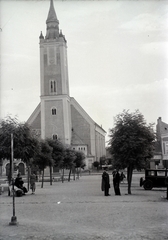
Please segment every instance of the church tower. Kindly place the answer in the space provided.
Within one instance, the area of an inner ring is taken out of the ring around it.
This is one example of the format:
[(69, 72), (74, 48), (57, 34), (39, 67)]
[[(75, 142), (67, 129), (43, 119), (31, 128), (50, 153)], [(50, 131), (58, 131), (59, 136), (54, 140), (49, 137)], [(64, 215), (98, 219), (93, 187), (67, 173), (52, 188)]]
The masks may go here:
[(65, 144), (71, 144), (71, 128), (72, 130), (71, 117), (70, 103), (69, 88), (68, 71), (67, 60), (67, 43), (65, 37), (59, 29), (59, 23), (54, 7), (53, 0), (50, 0), (50, 7), (48, 15), (46, 22), (46, 36), (44, 37), (41, 31), (40, 38), (40, 67), (41, 99), (41, 135), (42, 139), (50, 138), (54, 139), (58, 139)]
[(79, 104), (73, 97), (70, 97), (69, 88), (67, 57), (67, 43), (65, 37), (59, 29), (59, 22), (54, 7), (53, 0), (50, 0), (50, 6), (48, 16), (46, 22), (46, 32), (45, 37), (41, 31), (40, 38), (40, 44), (40, 102), (27, 121), (31, 128), (34, 135), (42, 139), (57, 139), (65, 145), (70, 145), (73, 150), (81, 151), (85, 154), (86, 168), (91, 169), (93, 161), (99, 161), (100, 157), (105, 156), (105, 137), (106, 133), (104, 129), (95, 122)]

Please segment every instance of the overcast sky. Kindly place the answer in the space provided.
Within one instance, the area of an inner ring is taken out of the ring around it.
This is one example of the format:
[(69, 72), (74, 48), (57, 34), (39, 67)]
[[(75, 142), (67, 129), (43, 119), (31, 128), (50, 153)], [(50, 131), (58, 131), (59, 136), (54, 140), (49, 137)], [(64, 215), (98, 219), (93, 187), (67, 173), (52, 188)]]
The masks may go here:
[[(164, 122), (168, 123), (168, 1), (94, 1), (54, 1), (54, 4), (60, 27), (67, 40), (68, 52), (68, 61), (70, 92), (70, 96), (75, 98), (82, 107), (97, 124), (101, 125), (107, 132), (107, 137), (110, 129), (114, 126), (114, 117), (125, 109), (130, 109), (130, 113), (138, 109), (144, 116), (148, 123), (156, 123), (159, 116)], [(12, 116), (17, 116), (20, 121), (26, 121), (34, 110), (40, 101), (40, 70), (39, 47), (39, 36), (41, 31), (46, 35), (46, 21), (49, 9), (50, 1), (46, 0), (23, 1), (15, 0), (10, 1), (6, 0), (0, 0), (0, 39), (1, 63), (0, 102), (1, 118), (5, 118), (9, 114)]]

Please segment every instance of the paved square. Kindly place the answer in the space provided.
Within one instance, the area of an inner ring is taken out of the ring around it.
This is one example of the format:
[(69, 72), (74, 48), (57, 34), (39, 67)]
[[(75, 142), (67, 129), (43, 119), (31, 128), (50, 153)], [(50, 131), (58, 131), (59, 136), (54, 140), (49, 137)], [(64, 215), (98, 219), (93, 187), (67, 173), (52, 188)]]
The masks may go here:
[(51, 187), (48, 182), (44, 182), (44, 188), (40, 188), (40, 183), (37, 184), (36, 194), (32, 196), (30, 192), (25, 196), (16, 199), (16, 211), (17, 221), (19, 222), (18, 226), (8, 226), (12, 216), (12, 197), (8, 197), (6, 193), (0, 196), (0, 240), (28, 240), (32, 239), (39, 240), (96, 240), (106, 239), (109, 240), (113, 239), (136, 240), (161, 240), (168, 239), (168, 202), (165, 198), (166, 194), (165, 189), (155, 189), (150, 191), (146, 191), (139, 187), (139, 182), (140, 174), (134, 174), (132, 186), (132, 195), (127, 195), (127, 183), (121, 183), (121, 196), (115, 196), (112, 186), (112, 176), (110, 176), (111, 180), (111, 185), (110, 192), (111, 196), (105, 197), (101, 189), (101, 174), (93, 175), (81, 176), (79, 180), (68, 182), (54, 182)]

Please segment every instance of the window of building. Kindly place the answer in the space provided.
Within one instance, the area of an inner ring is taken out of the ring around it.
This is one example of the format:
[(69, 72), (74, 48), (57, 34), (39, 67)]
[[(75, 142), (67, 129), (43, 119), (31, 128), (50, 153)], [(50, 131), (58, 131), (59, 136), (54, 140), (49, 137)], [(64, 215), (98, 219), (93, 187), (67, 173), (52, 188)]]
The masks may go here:
[(163, 151), (165, 155), (168, 155), (168, 142), (166, 141), (164, 142), (163, 143)]
[(52, 115), (56, 115), (56, 108), (52, 108)]
[(58, 138), (59, 137), (55, 134), (53, 134), (53, 140), (57, 140)]
[(51, 80), (50, 83), (50, 93), (55, 94), (56, 94), (57, 90), (57, 85), (55, 80)]
[(60, 53), (57, 53), (56, 56), (58, 66), (60, 63)]

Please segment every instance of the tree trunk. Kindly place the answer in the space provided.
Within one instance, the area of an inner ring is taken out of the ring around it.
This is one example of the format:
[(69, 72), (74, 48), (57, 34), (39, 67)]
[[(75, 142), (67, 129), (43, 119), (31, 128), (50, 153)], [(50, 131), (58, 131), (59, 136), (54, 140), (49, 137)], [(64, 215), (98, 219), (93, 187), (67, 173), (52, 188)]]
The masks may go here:
[(128, 188), (128, 194), (131, 194), (131, 186), (132, 178), (133, 168), (134, 167), (131, 166), (127, 167), (127, 174)]
[(10, 164), (9, 167), (10, 165), (8, 177), (9, 186), (12, 182), (12, 158), (10, 156)]
[(52, 185), (52, 166), (51, 165), (49, 166), (50, 170), (50, 185)]
[(62, 184), (64, 181), (64, 169), (63, 167), (62, 174)]
[(28, 164), (27, 177), (27, 189), (29, 192), (30, 184), (30, 166)]
[(76, 178), (75, 178), (77, 181), (78, 177), (78, 168), (75, 168)]
[(74, 166), (73, 171), (73, 180), (75, 180), (75, 172), (76, 170)]
[(68, 180), (70, 183), (71, 171), (72, 173), (72, 168), (70, 168)]
[(42, 171), (42, 181), (41, 188), (43, 188), (44, 178), (44, 168)]

